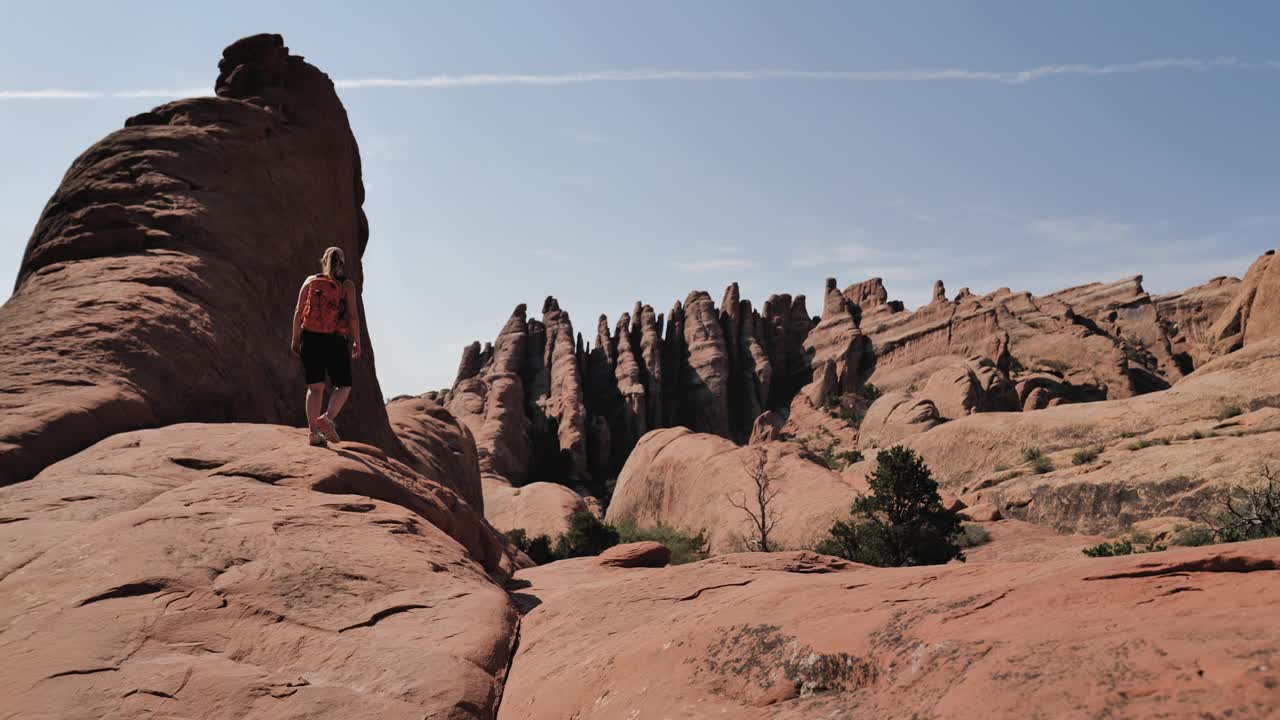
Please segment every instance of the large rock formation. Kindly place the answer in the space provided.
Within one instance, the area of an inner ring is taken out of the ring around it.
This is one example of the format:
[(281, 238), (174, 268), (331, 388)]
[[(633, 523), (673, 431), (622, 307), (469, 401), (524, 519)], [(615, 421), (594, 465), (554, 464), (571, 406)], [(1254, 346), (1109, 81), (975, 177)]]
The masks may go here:
[[(345, 249), (348, 273), (359, 288), (364, 280), (360, 261), (367, 239), (359, 156), (345, 113), (327, 76), (286, 49), (279, 35), (260, 35), (239, 40), (224, 51), (214, 97), (179, 100), (134, 117), (76, 159), (46, 207), (28, 243), (12, 297), (0, 311), (0, 483), (17, 482), (115, 432), (185, 421), (252, 421), (303, 425), (303, 379), (299, 361), (289, 351), (290, 323), (300, 283), (318, 269), (318, 257), (328, 245)], [(373, 352), (366, 332), (363, 358), (355, 364), (355, 391), (339, 425), (344, 435), (396, 450), (374, 371)]]
[[(1167, 391), (1107, 402), (1062, 405), (1035, 412), (971, 415), (912, 436), (905, 443), (918, 450), (943, 485), (959, 493), (972, 493), (999, 506), (1004, 515), (1077, 532), (1117, 532), (1136, 521), (1163, 516), (1194, 518), (1215, 515), (1222, 492), (1230, 485), (1255, 482), (1263, 465), (1280, 468), (1280, 455), (1274, 450), (1280, 419), (1280, 337), (1251, 343), (1242, 349), (1209, 362)], [(1046, 455), (1053, 469), (1037, 474), (1023, 454), (1034, 447)], [(1074, 465), (1076, 452), (1091, 450), (1097, 458)]]
[(1234, 298), (1223, 311), (1209, 330), (1210, 339), (1215, 343), (1215, 350), (1220, 353), (1229, 352), (1252, 342), (1280, 335), (1280, 262), (1276, 262), (1274, 251), (1268, 251), (1251, 266), (1239, 286)]
[(1280, 560), (1280, 540), (1122, 558), (1058, 560), (1041, 564), (1004, 563), (877, 569), (804, 553), (740, 554), (662, 569), (618, 569), (579, 559), (520, 571), (521, 639), (507, 682), (499, 719), (740, 718), (744, 720), (864, 717), (923, 718), (1062, 717), (1201, 717), (1207, 713), (1256, 718), (1280, 715), (1280, 609), (1273, 597)]
[[(1038, 297), (1004, 288), (980, 297), (963, 289), (954, 300), (947, 300), (940, 286), (932, 303), (914, 312), (904, 311), (900, 304), (878, 302), (863, 310), (862, 330), (869, 335), (877, 353), (876, 372), (871, 381), (880, 388), (916, 391), (940, 368), (976, 355), (990, 358), (1003, 371), (1041, 370), (1056, 373), (1075, 399), (1123, 398), (1164, 388), (1193, 368), (1190, 358), (1173, 350), (1166, 323), (1161, 320), (1156, 303), (1142, 288), (1140, 275), (1110, 284), (1094, 283)], [(866, 297), (869, 292), (864, 283), (845, 289), (846, 298)]]
[[(465, 348), (454, 387), (435, 396), (468, 426), (476, 437), (481, 471), (502, 477), (515, 486), (534, 481), (550, 481), (597, 493), (617, 474), (640, 438), (655, 428), (682, 426), (743, 442), (750, 438), (757, 416), (770, 409), (778, 414), (779, 428), (797, 391), (812, 379), (814, 369), (803, 345), (815, 323), (808, 317), (803, 296), (772, 296), (761, 314), (740, 298), (736, 284), (727, 288), (719, 310), (707, 292), (692, 292), (665, 316), (639, 302), (611, 328), (605, 315), (598, 318), (594, 344), (583, 341), (554, 297), (545, 299), (543, 321), (527, 321), (521, 304), (493, 344), (483, 347), (477, 342)], [(853, 388), (866, 375), (874, 361), (851, 316), (822, 336), (832, 362), (841, 361), (841, 380)]]
[(270, 425), (190, 424), (116, 435), (46, 469), (30, 480), (0, 490), (0, 651), (20, 660), (0, 677), (6, 713), (22, 717), (94, 718), (159, 716), (212, 718), (271, 717), (360, 718), (493, 717), (515, 636), (516, 615), (495, 579), (510, 572), (511, 564), (482, 518), (444, 485), (420, 475), (371, 446), (347, 442), (328, 450), (307, 447), (303, 430)]
[[(804, 296), (772, 295), (758, 311), (730, 284), (717, 310), (710, 293), (695, 290), (664, 315), (639, 302), (611, 327), (606, 316), (599, 316), (593, 343), (582, 341), (553, 297), (546, 300), (543, 323), (525, 321), (521, 305), (493, 345), (466, 347), (454, 386), (441, 400), (475, 432), (483, 470), (506, 478), (515, 486), (534, 479), (572, 485), (583, 491), (599, 492), (619, 473), (639, 439), (650, 430), (679, 426), (746, 444), (757, 430), (762, 415), (786, 437), (801, 438), (830, 431), (851, 447), (858, 444), (856, 423), (830, 422), (828, 416), (855, 420), (868, 410), (858, 392), (869, 381), (882, 390), (900, 391), (893, 420), (887, 405), (875, 416), (872, 431), (882, 441), (974, 413), (1041, 409), (1062, 404), (1131, 397), (1167, 387), (1213, 357), (1207, 330), (1239, 282), (1225, 277), (1183, 292), (1151, 298), (1137, 276), (1115, 282), (1086, 284), (1038, 297), (1004, 288), (980, 297), (963, 288), (952, 301), (939, 281), (931, 303), (913, 312), (892, 300), (879, 277), (838, 289), (832, 278), (825, 284), (821, 318), (809, 317)], [(882, 428), (886, 421), (905, 432)]]
[(710, 552), (721, 553), (747, 549), (753, 536), (751, 518), (735, 504), (745, 504), (752, 508), (757, 491), (750, 473), (762, 453), (774, 496), (767, 513), (777, 517), (771, 537), (775, 548), (811, 548), (829, 528), (833, 520), (847, 515), (857, 492), (866, 488), (864, 484), (852, 483), (818, 463), (808, 452), (795, 443), (775, 442), (741, 448), (726, 439), (677, 427), (653, 431), (643, 438), (629, 458), (618, 479), (605, 519), (612, 523), (631, 523), (639, 527), (668, 526), (691, 534), (704, 533)]
[[(302, 371), (287, 349), (296, 289), (327, 245), (343, 246), (356, 285), (367, 234), (356, 146), (329, 78), (286, 51), (279, 35), (246, 37), (225, 50), (215, 98), (177, 101), (138, 116), (78, 158), (46, 209), (27, 249), (14, 296), (0, 313), (0, 485), (0, 544), (0, 650), (21, 661), (0, 678), (5, 715), (36, 718), (177, 717), (489, 718), (495, 715), (516, 632), (517, 614), (500, 585), (514, 567), (504, 541), (484, 519), (479, 460), (468, 429), (428, 398), (405, 398), (384, 409), (367, 336), (342, 434), (367, 441), (310, 448), (303, 429), (243, 421), (302, 423)], [(216, 420), (217, 424), (170, 424), (189, 419)]]

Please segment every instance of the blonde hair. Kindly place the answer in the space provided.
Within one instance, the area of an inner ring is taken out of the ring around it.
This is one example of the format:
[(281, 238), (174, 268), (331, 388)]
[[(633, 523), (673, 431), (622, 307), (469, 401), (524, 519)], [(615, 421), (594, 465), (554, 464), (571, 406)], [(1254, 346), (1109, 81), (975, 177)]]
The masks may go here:
[(321, 266), (322, 274), (326, 275), (331, 278), (336, 279), (342, 274), (345, 266), (345, 256), (340, 247), (328, 247), (324, 252), (321, 259)]

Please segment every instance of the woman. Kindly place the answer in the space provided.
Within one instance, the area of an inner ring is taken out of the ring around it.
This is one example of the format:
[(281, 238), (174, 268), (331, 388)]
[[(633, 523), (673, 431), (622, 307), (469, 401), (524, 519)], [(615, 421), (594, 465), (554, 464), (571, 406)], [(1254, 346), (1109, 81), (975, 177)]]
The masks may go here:
[[(358, 294), (354, 284), (344, 273), (345, 258), (340, 247), (328, 247), (321, 257), (321, 273), (307, 278), (300, 290), (294, 316), (291, 349), (302, 358), (307, 386), (306, 409), (311, 445), (320, 446), (339, 441), (335, 421), (351, 392), (351, 360), (358, 359), (361, 353), (359, 342), (361, 335)], [(325, 411), (321, 412), (324, 396), (326, 374), (334, 388)]]

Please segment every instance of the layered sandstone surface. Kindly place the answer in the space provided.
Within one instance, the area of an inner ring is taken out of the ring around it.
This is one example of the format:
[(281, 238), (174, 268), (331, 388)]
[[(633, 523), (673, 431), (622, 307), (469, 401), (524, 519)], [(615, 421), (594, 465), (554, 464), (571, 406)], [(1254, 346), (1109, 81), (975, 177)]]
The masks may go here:
[[(363, 280), (360, 260), (368, 237), (358, 150), (330, 78), (287, 50), (279, 35), (258, 35), (234, 43), (222, 53), (215, 97), (178, 100), (133, 117), (75, 160), (45, 208), (27, 245), (13, 294), (0, 312), (0, 485), (29, 478), (44, 467), (116, 432), (188, 421), (303, 424), (301, 364), (288, 352), (291, 318), (299, 286), (328, 245), (345, 249), (348, 273), (359, 288)], [(386, 419), (366, 332), (363, 359), (355, 365), (357, 391), (339, 424), (345, 435), (392, 450), (397, 443)]]
[(1259, 719), (1280, 714), (1280, 608), (1273, 601), (1280, 564), (1280, 541), (1271, 540), (1221, 547), (1188, 549), (1127, 558), (1067, 560), (877, 569), (805, 553), (743, 554), (661, 569), (603, 567), (585, 558), (517, 572), (517, 598), (522, 608), (521, 637), (498, 717), (528, 719), (673, 717), (696, 718), (934, 717), (965, 718), (1018, 717), (1071, 718), (1126, 717), (1199, 718), (1206, 714)]
[(187, 424), (115, 435), (0, 492), (0, 651), (18, 659), (0, 679), (5, 715), (28, 718), (197, 717), (490, 718), (500, 695), (517, 623), (499, 582), (512, 566), (481, 516), (444, 485), (421, 475), (370, 446), (347, 442), (325, 450), (306, 446), (304, 430), (255, 424)]

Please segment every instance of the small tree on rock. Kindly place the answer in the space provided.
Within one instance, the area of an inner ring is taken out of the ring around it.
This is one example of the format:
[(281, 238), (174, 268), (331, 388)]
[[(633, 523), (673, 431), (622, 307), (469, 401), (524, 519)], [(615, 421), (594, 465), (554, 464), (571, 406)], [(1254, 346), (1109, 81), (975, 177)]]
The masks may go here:
[(876, 468), (869, 477), (871, 493), (855, 500), (851, 512), (853, 517), (848, 521), (838, 521), (832, 526), (829, 537), (818, 546), (818, 552), (837, 556), (856, 562), (884, 567), (942, 564), (954, 559), (963, 559), (963, 553), (955, 540), (962, 527), (959, 514), (944, 508), (929, 469), (914, 451), (897, 445), (879, 453)]
[(774, 479), (767, 467), (767, 454), (763, 448), (756, 447), (749, 459), (744, 462), (744, 470), (753, 483), (754, 491), (751, 496), (741, 492), (737, 497), (727, 496), (729, 503), (748, 516), (752, 528), (746, 539), (749, 547), (753, 550), (763, 552), (771, 552), (776, 549), (771, 536), (779, 518), (774, 502), (779, 491), (773, 483)]

